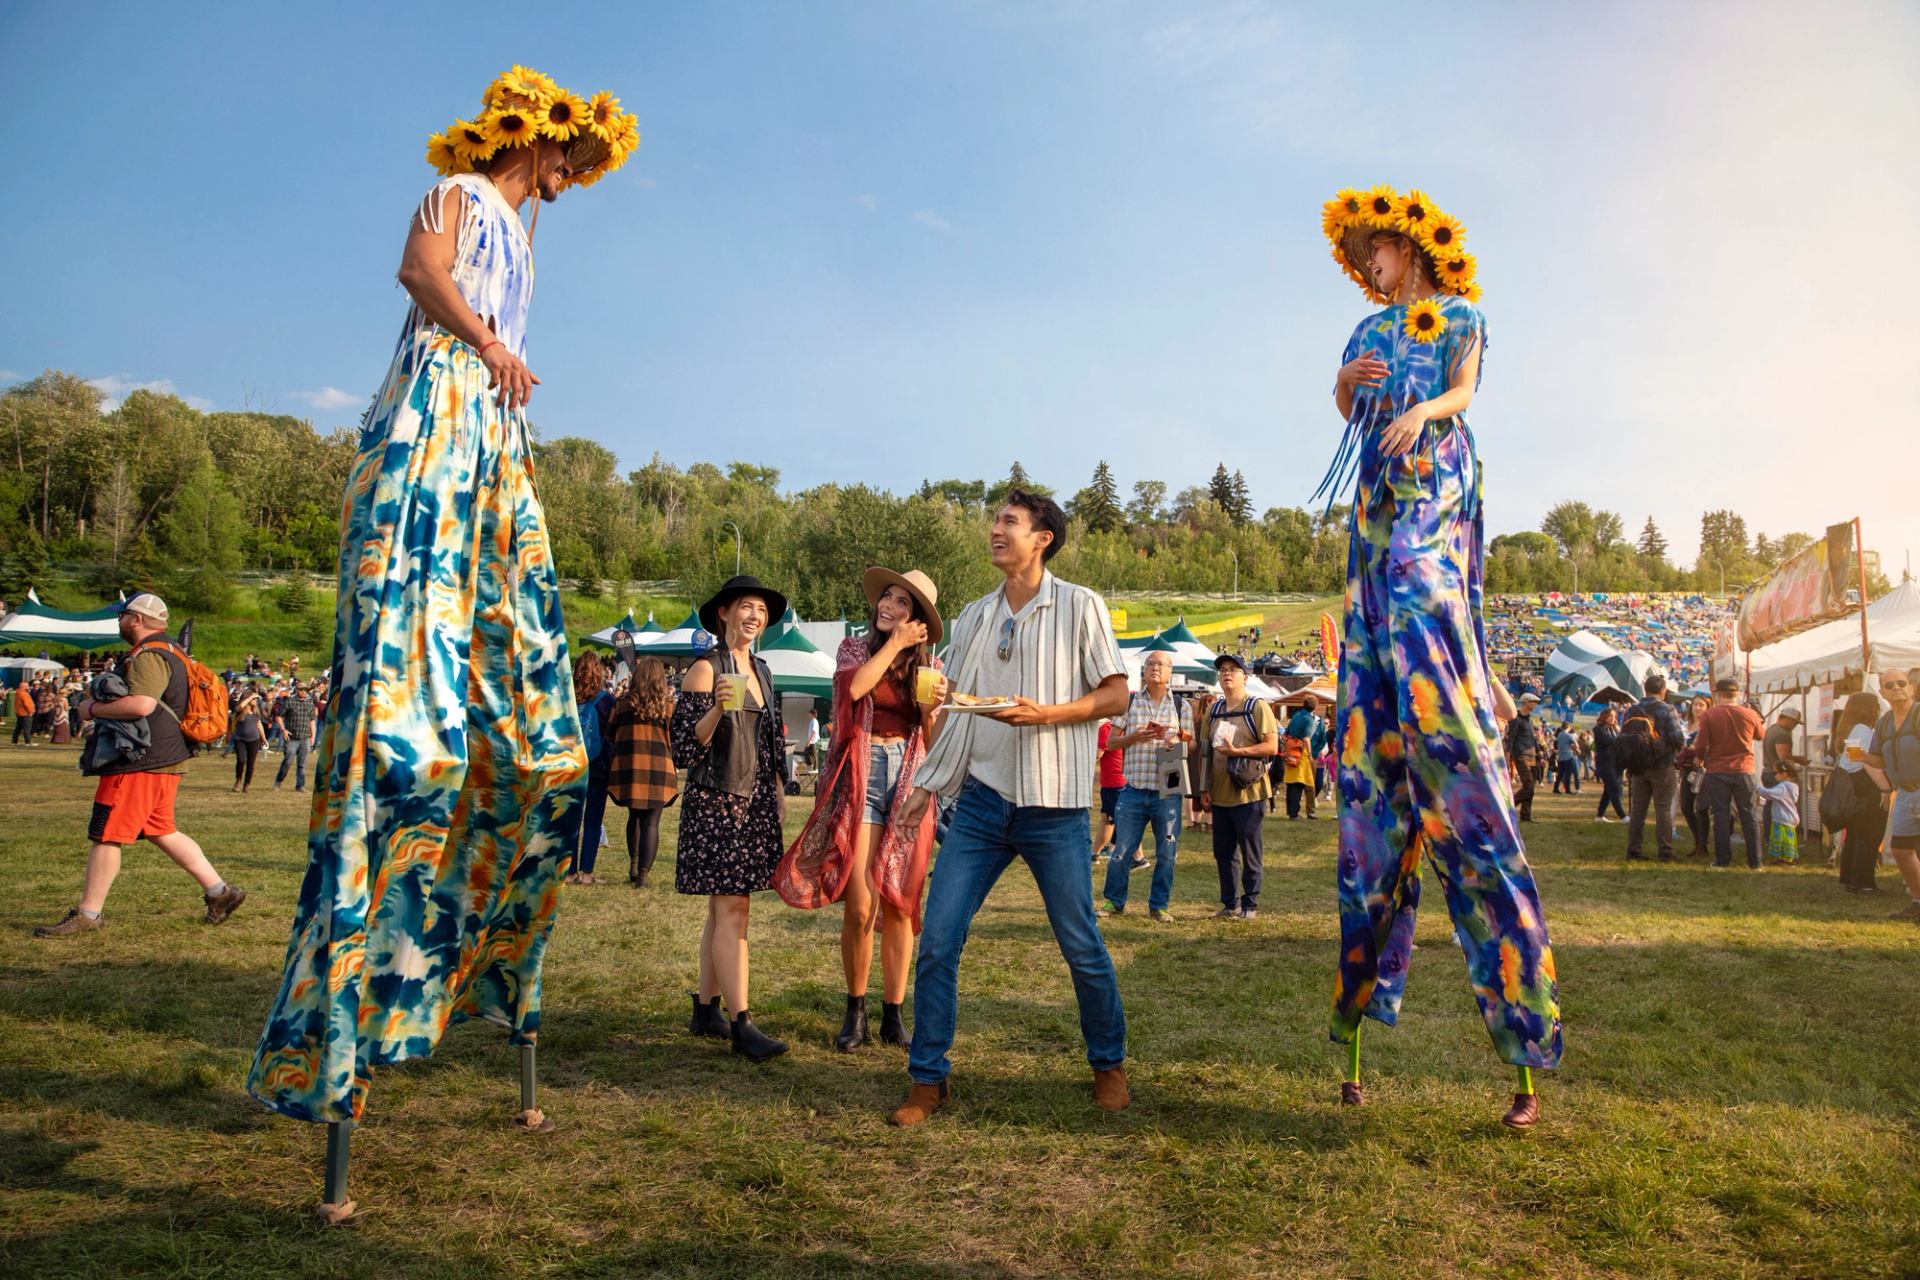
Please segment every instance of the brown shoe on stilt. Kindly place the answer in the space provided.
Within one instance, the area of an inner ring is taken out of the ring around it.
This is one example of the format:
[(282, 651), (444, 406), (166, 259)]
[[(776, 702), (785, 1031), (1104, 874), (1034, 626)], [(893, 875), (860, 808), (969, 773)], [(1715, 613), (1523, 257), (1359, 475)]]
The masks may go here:
[(1342, 1106), (1359, 1106), (1366, 1105), (1362, 1086), (1356, 1082), (1348, 1081), (1341, 1084), (1341, 1102)]
[(950, 1096), (948, 1083), (943, 1080), (936, 1084), (915, 1083), (901, 1106), (890, 1114), (888, 1123), (897, 1127), (912, 1127), (925, 1121), (946, 1104)]
[(1106, 1111), (1122, 1111), (1130, 1105), (1130, 1092), (1124, 1066), (1110, 1069), (1094, 1071), (1094, 1099), (1097, 1105)]
[(1536, 1094), (1528, 1093), (1514, 1095), (1513, 1107), (1502, 1118), (1502, 1123), (1514, 1129), (1529, 1129), (1535, 1125), (1539, 1117), (1539, 1108)]
[(243, 904), (247, 896), (246, 891), (227, 884), (219, 894), (202, 895), (206, 906), (204, 922), (210, 925), (218, 925), (224, 921)]

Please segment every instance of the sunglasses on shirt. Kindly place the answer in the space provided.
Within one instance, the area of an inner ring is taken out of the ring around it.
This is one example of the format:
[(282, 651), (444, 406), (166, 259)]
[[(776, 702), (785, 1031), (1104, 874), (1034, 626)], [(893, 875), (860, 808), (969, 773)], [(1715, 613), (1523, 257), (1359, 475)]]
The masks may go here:
[(1016, 622), (1012, 617), (1008, 617), (1002, 624), (997, 653), (1000, 660), (1005, 661), (1009, 660), (1012, 648)]

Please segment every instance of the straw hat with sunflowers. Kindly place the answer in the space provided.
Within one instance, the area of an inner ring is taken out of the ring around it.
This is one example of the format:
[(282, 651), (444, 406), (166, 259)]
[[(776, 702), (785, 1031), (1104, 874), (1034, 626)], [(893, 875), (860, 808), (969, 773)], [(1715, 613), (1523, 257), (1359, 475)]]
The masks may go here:
[(505, 149), (535, 145), (542, 138), (564, 144), (569, 175), (561, 189), (591, 186), (605, 175), (619, 168), (640, 144), (637, 116), (621, 109), (619, 99), (604, 91), (586, 99), (557, 85), (549, 76), (518, 64), (494, 80), (483, 97), (481, 111), (470, 119), (460, 120), (428, 139), (427, 160), (444, 176), (473, 172)]
[(1383, 231), (1406, 235), (1425, 258), (1433, 279), (1442, 291), (1478, 302), (1482, 292), (1475, 279), (1478, 264), (1465, 247), (1466, 229), (1458, 219), (1444, 212), (1418, 189), (1402, 194), (1384, 183), (1365, 190), (1344, 190), (1323, 206), (1323, 229), (1332, 247), (1333, 258), (1371, 301), (1382, 305), (1392, 302), (1374, 285), (1370, 270), (1373, 237)]

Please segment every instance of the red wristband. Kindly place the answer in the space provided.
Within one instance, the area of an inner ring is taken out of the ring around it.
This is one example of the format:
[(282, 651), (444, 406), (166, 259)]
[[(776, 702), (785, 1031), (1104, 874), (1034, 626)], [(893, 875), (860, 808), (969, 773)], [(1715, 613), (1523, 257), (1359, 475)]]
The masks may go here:
[(477, 356), (484, 356), (484, 353), (494, 345), (504, 345), (502, 341), (496, 338), (491, 340), (479, 347), (476, 353)]

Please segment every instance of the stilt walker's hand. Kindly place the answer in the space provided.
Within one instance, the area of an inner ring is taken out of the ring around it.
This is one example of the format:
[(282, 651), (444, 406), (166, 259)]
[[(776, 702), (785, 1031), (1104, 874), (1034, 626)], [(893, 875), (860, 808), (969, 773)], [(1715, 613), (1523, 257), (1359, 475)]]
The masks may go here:
[(504, 344), (496, 342), (487, 345), (480, 357), (490, 373), (490, 386), (495, 389), (497, 399), (503, 409), (513, 411), (524, 407), (530, 398), (532, 387), (541, 383), (520, 359), (507, 350)]

